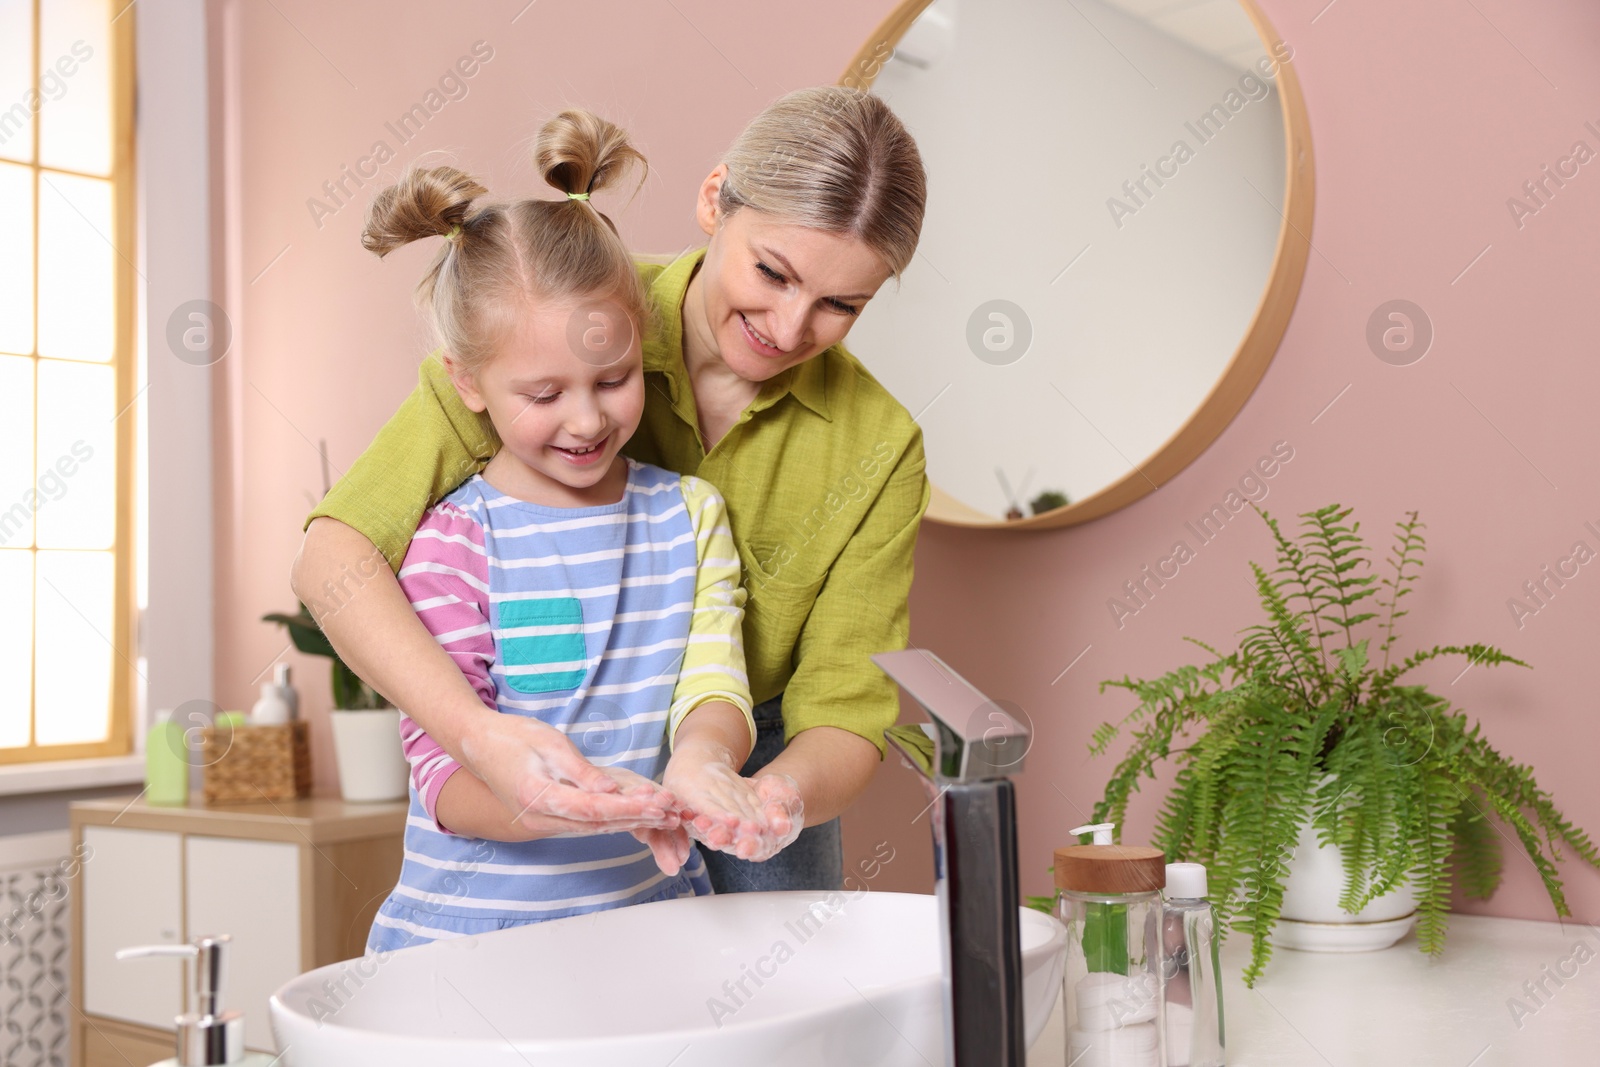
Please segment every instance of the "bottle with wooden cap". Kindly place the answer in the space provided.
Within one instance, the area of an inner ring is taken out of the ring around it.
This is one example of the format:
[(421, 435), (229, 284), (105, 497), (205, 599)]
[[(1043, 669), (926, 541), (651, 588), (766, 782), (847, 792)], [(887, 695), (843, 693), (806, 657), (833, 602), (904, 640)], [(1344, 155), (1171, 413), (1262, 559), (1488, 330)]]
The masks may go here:
[(1166, 879), (1165, 855), (1160, 849), (1113, 844), (1113, 823), (1075, 827), (1073, 835), (1093, 834), (1093, 844), (1063, 847), (1055, 851), (1056, 914), (1069, 931), (1064, 978), (1064, 997), (1067, 1028), (1066, 1063), (1075, 1067), (1162, 1067), (1166, 1059), (1161, 936), (1162, 903), (1160, 894)]

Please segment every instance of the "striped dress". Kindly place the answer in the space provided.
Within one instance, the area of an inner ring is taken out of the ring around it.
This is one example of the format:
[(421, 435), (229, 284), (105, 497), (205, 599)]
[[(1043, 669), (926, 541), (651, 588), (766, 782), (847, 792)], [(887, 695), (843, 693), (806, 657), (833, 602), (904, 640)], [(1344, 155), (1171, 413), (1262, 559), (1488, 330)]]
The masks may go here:
[[(677, 725), (693, 708), (714, 699), (751, 711), (741, 640), (744, 592), (724, 502), (709, 483), (627, 459), (629, 478), (620, 502), (596, 507), (551, 508), (508, 497), (477, 474), (424, 515), (399, 572), (399, 581), (418, 616), (457, 663), (484, 702), (504, 714), (532, 716), (567, 733), (582, 755), (596, 765), (623, 767), (659, 781)], [(629, 834), (564, 835), (527, 842), (502, 842), (457, 836), (437, 822), (438, 791), (459, 766), (415, 722), (402, 714), (401, 736), (412, 771), (404, 860), (399, 882), (376, 914), (367, 945), (370, 953), (613, 907), (712, 892), (697, 848), (678, 876), (663, 875), (646, 847)]]

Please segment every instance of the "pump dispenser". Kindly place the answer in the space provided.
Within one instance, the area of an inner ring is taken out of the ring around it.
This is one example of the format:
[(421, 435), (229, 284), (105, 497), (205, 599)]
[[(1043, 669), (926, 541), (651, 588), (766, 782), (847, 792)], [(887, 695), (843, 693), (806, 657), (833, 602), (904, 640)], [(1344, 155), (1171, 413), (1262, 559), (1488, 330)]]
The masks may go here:
[(289, 664), (280, 662), (274, 668), (274, 683), (278, 690), (281, 697), (288, 706), (290, 722), (299, 718), (299, 694), (291, 682), (291, 668)]
[(1165, 1061), (1165, 1029), (1161, 962), (1161, 891), (1166, 879), (1165, 856), (1159, 849), (1114, 844), (1114, 824), (1104, 823), (1074, 828), (1073, 835), (1092, 834), (1093, 843), (1056, 849), (1054, 871), (1057, 888), (1057, 916), (1069, 930), (1064, 979), (1064, 995), (1067, 1020), (1067, 1062), (1075, 1067), (1162, 1067)]
[(252, 707), (250, 720), (253, 725), (281, 725), (290, 722), (292, 718), (292, 708), (282, 689), (275, 681), (263, 681), (261, 685), (259, 698)]
[(177, 1056), (151, 1067), (267, 1067), (277, 1061), (277, 1057), (261, 1053), (247, 1053), (244, 1048), (244, 1017), (242, 1012), (222, 1009), (221, 1003), (225, 972), (226, 949), (232, 939), (226, 934), (199, 937), (189, 944), (144, 946), (119, 950), (115, 955), (118, 960), (147, 957), (180, 957), (194, 960), (194, 1010), (176, 1017)]

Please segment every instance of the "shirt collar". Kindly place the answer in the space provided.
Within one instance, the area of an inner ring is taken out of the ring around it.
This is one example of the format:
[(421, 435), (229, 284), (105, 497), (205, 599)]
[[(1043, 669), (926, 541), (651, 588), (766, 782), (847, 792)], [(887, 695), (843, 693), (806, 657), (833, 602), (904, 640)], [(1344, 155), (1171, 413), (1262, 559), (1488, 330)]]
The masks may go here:
[[(655, 313), (643, 337), (642, 352), (644, 370), (664, 373), (667, 377), (673, 403), (677, 403), (681, 389), (687, 386), (687, 372), (683, 359), (682, 309), (689, 282), (704, 256), (705, 248), (700, 248), (683, 254), (662, 269), (651, 284), (649, 295)], [(791, 394), (804, 406), (826, 420), (831, 421), (826, 395), (826, 368), (823, 352), (765, 381), (751, 409), (762, 410), (775, 404), (785, 395)]]

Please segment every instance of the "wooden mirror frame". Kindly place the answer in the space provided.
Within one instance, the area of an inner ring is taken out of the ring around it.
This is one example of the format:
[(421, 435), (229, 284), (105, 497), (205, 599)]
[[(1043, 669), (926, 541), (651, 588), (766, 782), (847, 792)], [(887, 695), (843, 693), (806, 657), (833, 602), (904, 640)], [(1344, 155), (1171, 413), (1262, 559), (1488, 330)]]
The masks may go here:
[[(1281, 62), (1276, 79), (1283, 116), (1286, 172), (1283, 219), (1268, 280), (1249, 325), (1230, 363), (1189, 419), (1146, 460), (1109, 485), (1082, 499), (1038, 515), (1016, 520), (998, 519), (963, 503), (933, 484), (926, 520), (945, 525), (973, 528), (1039, 529), (1070, 526), (1096, 519), (1129, 505), (1172, 479), (1203, 453), (1235, 417), (1256, 388), (1278, 348), (1298, 298), (1309, 250), (1315, 188), (1312, 147), (1304, 101), (1292, 57)], [(898, 41), (933, 0), (903, 0), (863, 45), (839, 79), (839, 85), (868, 90)], [(1267, 50), (1280, 39), (1254, 0), (1238, 0)]]

